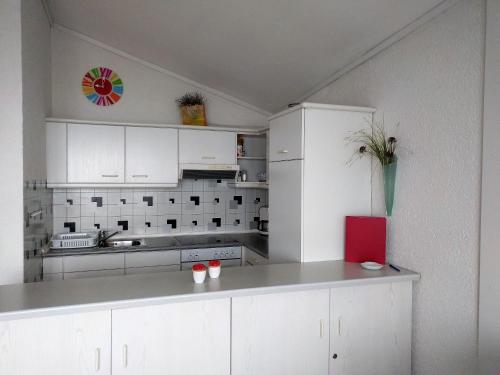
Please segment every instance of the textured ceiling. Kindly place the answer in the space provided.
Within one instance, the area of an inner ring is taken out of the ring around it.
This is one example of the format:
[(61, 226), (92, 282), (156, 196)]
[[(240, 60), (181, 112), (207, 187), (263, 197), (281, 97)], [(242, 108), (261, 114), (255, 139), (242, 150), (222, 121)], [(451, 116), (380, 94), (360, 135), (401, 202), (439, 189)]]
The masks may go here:
[(47, 0), (56, 23), (86, 35), (118, 49), (269, 111), (275, 111), (300, 97), (343, 67), (438, 4), (440, 0), (253, 0), (143, 0)]

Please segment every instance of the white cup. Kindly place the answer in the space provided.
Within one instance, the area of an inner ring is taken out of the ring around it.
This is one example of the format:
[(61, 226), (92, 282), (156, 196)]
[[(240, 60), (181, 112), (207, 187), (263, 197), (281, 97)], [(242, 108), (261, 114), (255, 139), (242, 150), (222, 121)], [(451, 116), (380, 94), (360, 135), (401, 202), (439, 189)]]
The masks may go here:
[(209, 266), (209, 274), (210, 278), (218, 278), (220, 276), (221, 270), (221, 266), (214, 266), (216, 267)]
[(206, 270), (198, 271), (194, 271), (193, 269), (193, 278), (195, 283), (199, 284), (203, 283), (206, 277)]

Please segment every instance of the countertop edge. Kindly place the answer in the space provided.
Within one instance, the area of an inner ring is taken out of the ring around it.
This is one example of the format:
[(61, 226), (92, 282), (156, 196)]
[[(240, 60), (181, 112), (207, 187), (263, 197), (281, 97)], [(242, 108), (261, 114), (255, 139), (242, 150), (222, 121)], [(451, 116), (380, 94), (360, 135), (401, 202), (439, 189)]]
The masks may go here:
[[(418, 281), (420, 278), (420, 274), (406, 270), (405, 274), (399, 275), (397, 274), (366, 278), (359, 278), (303, 283), (295, 283), (280, 285), (261, 286), (248, 288), (214, 291), (201, 291), (198, 293), (189, 293), (121, 300), (90, 303), (77, 304), (26, 309), (14, 311), (7, 311), (0, 314), (0, 321), (4, 321), (49, 316), (119, 309), (174, 303), (237, 297), (278, 293), (340, 287), (389, 283), (409, 282)], [(209, 286), (209, 283), (214, 281), (210, 280), (204, 284)]]

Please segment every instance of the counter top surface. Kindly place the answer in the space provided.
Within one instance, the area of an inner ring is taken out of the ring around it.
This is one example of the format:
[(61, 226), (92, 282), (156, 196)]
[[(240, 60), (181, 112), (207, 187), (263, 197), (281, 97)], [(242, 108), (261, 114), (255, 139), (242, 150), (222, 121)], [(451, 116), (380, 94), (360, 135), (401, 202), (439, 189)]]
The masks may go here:
[(261, 256), (268, 257), (268, 237), (257, 233), (236, 233), (232, 234), (196, 235), (153, 237), (144, 237), (145, 241), (145, 245), (128, 247), (101, 247), (73, 249), (52, 249), (47, 253), (42, 256), (44, 257), (82, 255), (116, 253), (150, 251), (167, 250), (177, 250), (199, 248), (236, 246), (245, 246), (256, 252)]
[(39, 283), (20, 284), (0, 286), (0, 320), (5, 320), (48, 315), (142, 306), (166, 303), (282, 292), (379, 283), (410, 281), (419, 280), (419, 274), (405, 269), (398, 273), (387, 266), (378, 271), (370, 271), (362, 269), (359, 264), (340, 261), (327, 261), (323, 262), (275, 264), (246, 267), (238, 267), (224, 268), (219, 279), (208, 279), (202, 284), (194, 284), (191, 271), (186, 271), (117, 276), (71, 280), (62, 280)]

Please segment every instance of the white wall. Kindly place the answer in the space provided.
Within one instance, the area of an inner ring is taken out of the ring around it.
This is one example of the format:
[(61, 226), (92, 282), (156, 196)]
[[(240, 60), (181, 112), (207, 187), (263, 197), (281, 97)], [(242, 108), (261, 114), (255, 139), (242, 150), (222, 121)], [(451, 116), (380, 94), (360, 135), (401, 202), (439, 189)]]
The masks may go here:
[(51, 98), (50, 37), (50, 25), (40, 0), (22, 0), (22, 52), (23, 84), (23, 117), (24, 173), (24, 180), (41, 179), (46, 179), (45, 146), (45, 117), (50, 114)]
[(21, 47), (21, 0), (2, 0), (0, 4), (0, 70), (2, 74), (2, 83), (0, 87), (0, 112), (2, 117), (0, 129), (0, 175), (2, 180), (0, 186), (0, 285), (21, 282), (23, 281), (23, 188), (22, 115), (22, 70)]
[[(477, 320), (481, 152), (482, 118), (482, 89), (485, 4), (483, 0), (464, 0), (418, 30), (336, 81), (308, 99), (310, 101), (351, 105), (363, 105), (377, 107), (379, 119), (383, 114), (389, 132), (398, 138), (398, 144), (409, 150), (401, 153), (396, 184), (396, 194), (393, 216), (389, 221), (389, 261), (419, 272), (423, 275), (414, 290), (413, 374), (473, 374), (477, 347)], [(383, 215), (382, 179), (374, 179), (374, 213)], [(392, 125), (401, 122), (397, 132)]]
[(485, 67), (484, 112), (483, 156), (482, 193), (480, 285), (479, 314), (479, 354), (482, 367), (482, 374), (491, 374), (498, 373), (500, 368), (500, 269), (498, 265), (500, 261), (500, 233), (499, 229), (500, 217), (500, 159), (499, 155), (500, 145), (500, 15), (500, 2), (496, 0), (487, 0), (487, 9)]
[[(225, 99), (223, 94), (218, 95), (199, 89), (193, 85), (162, 70), (118, 51), (59, 27), (54, 27), (52, 39), (52, 116), (65, 118), (133, 122), (168, 123), (179, 124), (181, 119), (174, 100), (188, 91), (200, 91), (208, 97), (207, 118), (209, 124), (215, 124), (250, 127), (254, 126), (263, 127), (266, 123), (267, 112), (257, 111), (242, 104)], [(88, 101), (81, 92), (81, 80), (86, 71), (96, 66), (107, 66), (116, 71), (124, 81), (124, 95), (118, 103), (110, 107), (99, 107)]]

